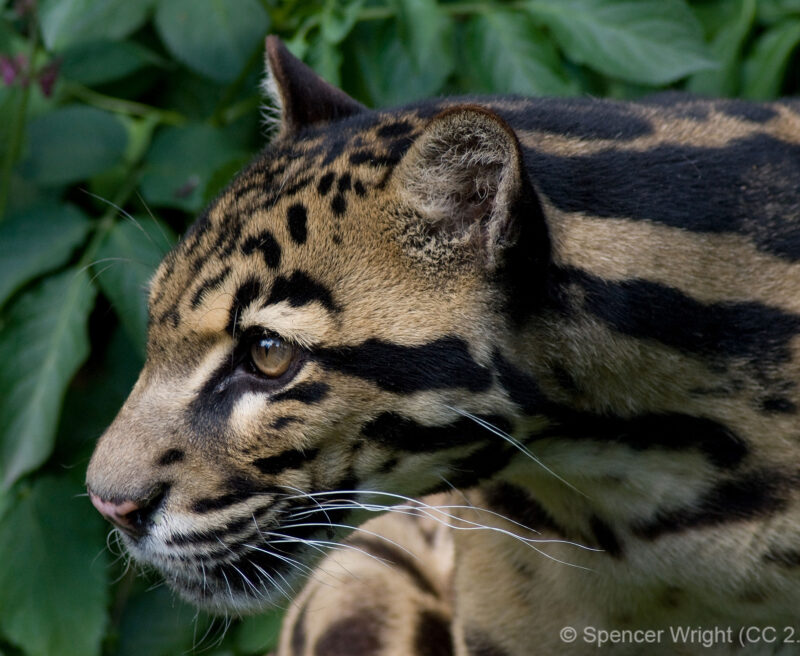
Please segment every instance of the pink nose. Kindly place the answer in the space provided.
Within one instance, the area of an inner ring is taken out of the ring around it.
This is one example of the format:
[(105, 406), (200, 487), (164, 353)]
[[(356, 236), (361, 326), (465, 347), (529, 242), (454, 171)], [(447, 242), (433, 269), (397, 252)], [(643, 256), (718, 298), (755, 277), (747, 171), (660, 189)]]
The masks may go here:
[(139, 537), (142, 533), (140, 506), (136, 503), (129, 500), (118, 503), (107, 501), (90, 491), (89, 496), (91, 501), (94, 506), (103, 516), (129, 535), (133, 537)]

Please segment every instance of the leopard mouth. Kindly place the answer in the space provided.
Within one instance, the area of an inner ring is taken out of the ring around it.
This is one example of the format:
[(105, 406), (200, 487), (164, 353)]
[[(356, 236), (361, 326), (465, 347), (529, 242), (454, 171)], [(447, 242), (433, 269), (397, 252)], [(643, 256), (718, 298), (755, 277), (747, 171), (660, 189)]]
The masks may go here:
[(300, 522), (278, 522), (276, 515), (285, 515), (273, 507), (260, 513), (256, 512), (218, 527), (192, 532), (177, 532), (157, 527), (142, 539), (121, 535), (126, 548), (136, 561), (154, 568), (174, 591), (189, 602), (213, 613), (247, 613), (263, 610), (265, 606), (286, 603), (296, 596), (299, 585), (342, 532), (334, 528), (332, 513), (320, 511), (320, 517), (306, 517)]

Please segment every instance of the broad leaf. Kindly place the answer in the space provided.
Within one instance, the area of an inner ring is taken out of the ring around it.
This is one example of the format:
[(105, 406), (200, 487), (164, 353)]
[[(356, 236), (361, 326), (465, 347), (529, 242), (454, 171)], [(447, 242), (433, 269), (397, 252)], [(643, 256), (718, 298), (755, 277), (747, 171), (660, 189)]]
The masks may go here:
[(87, 319), (92, 308), (95, 294), (87, 272), (71, 269), (47, 279), (23, 294), (7, 309), (0, 334), (0, 423), (0, 488), (7, 489), (22, 475), (39, 467), (50, 455), (64, 392), (70, 380), (90, 351), (86, 331)]
[(62, 49), (71, 44), (102, 39), (120, 40), (137, 29), (146, 21), (154, 0), (41, 0), (39, 11), (41, 29), (44, 41), (48, 49)]
[(146, 165), (141, 185), (145, 199), (149, 204), (179, 208), (193, 212), (201, 209), (204, 190), (214, 171), (224, 164), (243, 155), (242, 149), (232, 141), (225, 132), (207, 125), (196, 124), (178, 128), (167, 128), (156, 135), (146, 160)]
[(170, 52), (178, 59), (194, 70), (218, 81), (231, 81), (238, 75), (254, 49), (264, 37), (269, 27), (269, 17), (258, 0), (159, 0), (155, 22), (162, 40)]
[(569, 59), (611, 76), (632, 82), (652, 85), (667, 84), (695, 72), (712, 68), (717, 65), (704, 43), (700, 26), (683, 0), (529, 0), (527, 7), (533, 16), (551, 29), (556, 39)]
[(800, 17), (800, 0), (758, 0), (757, 5), (757, 13), (759, 22), (771, 24), (781, 21), (791, 17)]
[(9, 214), (0, 224), (0, 308), (10, 296), (24, 284), (39, 275), (56, 268), (65, 263), (76, 247), (83, 242), (90, 226), (88, 219), (72, 205), (50, 203), (39, 205)]
[(104, 40), (77, 44), (64, 52), (61, 67), (61, 74), (67, 79), (91, 86), (101, 84), (127, 76), (147, 66), (164, 64), (164, 60), (153, 52), (136, 43), (129, 41), (114, 41)]
[(209, 618), (192, 607), (175, 598), (174, 593), (164, 587), (154, 591), (141, 594), (133, 598), (127, 605), (120, 624), (119, 646), (115, 656), (174, 656), (178, 654), (201, 653), (211, 645), (201, 643), (210, 622)]
[(147, 285), (160, 261), (175, 242), (175, 236), (168, 227), (154, 219), (144, 218), (117, 223), (98, 252), (96, 268), (101, 289), (110, 301), (123, 327), (133, 342), (140, 355), (144, 357), (147, 331)]
[(576, 92), (577, 88), (568, 79), (557, 53), (541, 31), (537, 29), (528, 16), (522, 13), (497, 11), (479, 14), (470, 20), (466, 27), (463, 56), (466, 63), (463, 73), (471, 88), (488, 93), (515, 93), (529, 95), (568, 95)]
[(439, 77), (438, 87), (444, 83), (453, 70), (455, 62), (453, 24), (452, 18), (437, 4), (436, 0), (394, 0), (397, 12), (400, 42), (404, 45), (406, 55), (411, 59), (417, 73), (432, 68)]
[(59, 422), (54, 452), (52, 456), (53, 462), (64, 463), (87, 462), (97, 440), (113, 420), (128, 396), (142, 368), (143, 358), (120, 325), (106, 329), (112, 331), (107, 345), (95, 342), (93, 358), (102, 362), (102, 367), (86, 367), (70, 384), (66, 393)]
[(724, 0), (724, 4), (719, 2), (708, 5), (708, 21), (725, 17), (722, 22), (714, 26), (712, 40), (710, 46), (711, 51), (720, 64), (719, 70), (705, 71), (695, 74), (688, 80), (687, 89), (693, 92), (711, 96), (733, 95), (738, 91), (741, 66), (741, 54), (742, 46), (751, 29), (755, 16), (756, 0)]
[(269, 652), (277, 647), (278, 637), (284, 613), (280, 611), (271, 611), (257, 616), (244, 618), (235, 631), (235, 643), (239, 651), (246, 654), (260, 654)]
[[(395, 21), (382, 21), (379, 25), (357, 25), (351, 38), (344, 42), (353, 48), (345, 59), (349, 61), (355, 61), (357, 65), (351, 68), (358, 71), (358, 77), (351, 86), (360, 87), (358, 95), (365, 98), (371, 106), (384, 106), (410, 102), (435, 95), (441, 91), (441, 85), (447, 71), (447, 62), (430, 61), (429, 65), (418, 71), (406, 52)], [(446, 66), (444, 76), (439, 68), (442, 63)]]
[(320, 16), (321, 32), (323, 39), (330, 44), (338, 44), (351, 32), (358, 19), (364, 0), (352, 0), (346, 3), (342, 3), (337, 0), (327, 0)]
[(32, 121), (28, 129), (28, 148), (26, 156), (18, 165), (22, 175), (42, 185), (54, 185), (65, 184), (88, 178), (105, 171), (122, 161), (127, 142), (127, 133), (120, 121), (112, 114), (95, 108), (83, 106), (70, 106), (53, 111)]
[(790, 56), (797, 48), (800, 43), (800, 20), (794, 19), (779, 23), (762, 34), (757, 41), (750, 56), (746, 59), (744, 67), (744, 81), (742, 91), (744, 96), (751, 99), (764, 100), (772, 99), (780, 95), (784, 76)]
[(44, 477), (21, 489), (14, 503), (0, 520), (0, 617), (0, 632), (31, 656), (89, 656), (100, 654), (101, 642), (106, 620), (106, 575), (108, 566), (103, 537), (104, 523), (82, 494), (82, 487), (66, 477)]

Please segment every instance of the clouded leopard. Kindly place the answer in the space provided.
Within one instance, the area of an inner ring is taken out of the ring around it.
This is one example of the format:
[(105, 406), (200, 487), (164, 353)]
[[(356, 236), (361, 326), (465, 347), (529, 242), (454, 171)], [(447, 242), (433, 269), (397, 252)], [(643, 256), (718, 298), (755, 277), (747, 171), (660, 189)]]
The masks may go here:
[[(736, 653), (790, 652), (784, 628), (799, 624), (800, 581), (800, 103), (759, 104), (667, 94), (636, 102), (508, 97), (445, 98), (388, 110), (369, 110), (315, 75), (272, 37), (267, 44), (269, 74), (282, 117), (278, 133), (264, 151), (219, 195), (165, 260), (152, 281), (147, 362), (123, 409), (97, 445), (86, 479), (92, 502), (118, 527), (132, 556), (157, 568), (173, 588), (198, 605), (218, 611), (255, 612), (301, 592), (291, 605), (279, 653), (294, 656), (389, 654), (498, 656), (592, 653), (592, 630), (627, 630), (629, 637), (606, 646), (616, 653), (643, 653), (632, 632), (681, 626), (731, 628), (734, 642), (743, 627), (776, 627), (777, 642), (751, 641)], [(704, 646), (664, 634), (647, 653), (709, 653)], [(716, 651), (736, 651), (720, 637)]]

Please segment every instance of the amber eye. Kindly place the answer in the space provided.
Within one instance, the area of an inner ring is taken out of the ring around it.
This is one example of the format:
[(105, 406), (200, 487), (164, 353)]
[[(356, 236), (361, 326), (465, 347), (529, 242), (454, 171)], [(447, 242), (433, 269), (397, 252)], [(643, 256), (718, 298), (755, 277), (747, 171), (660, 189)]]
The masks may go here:
[(277, 378), (287, 371), (293, 360), (295, 353), (295, 346), (276, 337), (266, 337), (254, 342), (250, 352), (252, 361), (256, 368), (264, 375), (271, 378)]

